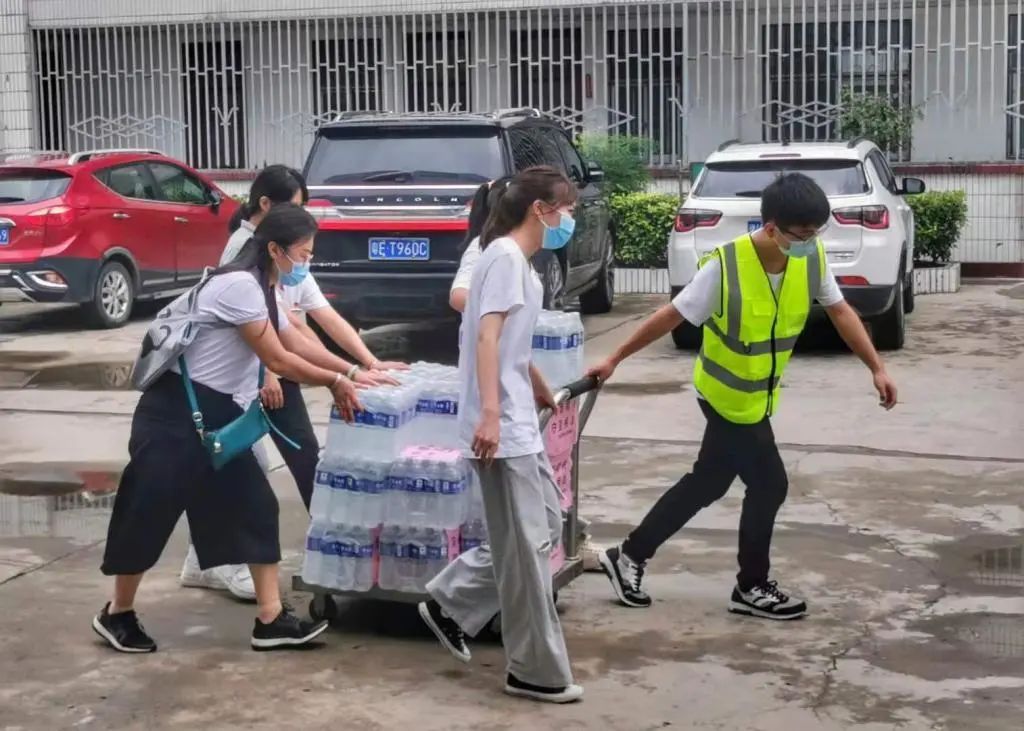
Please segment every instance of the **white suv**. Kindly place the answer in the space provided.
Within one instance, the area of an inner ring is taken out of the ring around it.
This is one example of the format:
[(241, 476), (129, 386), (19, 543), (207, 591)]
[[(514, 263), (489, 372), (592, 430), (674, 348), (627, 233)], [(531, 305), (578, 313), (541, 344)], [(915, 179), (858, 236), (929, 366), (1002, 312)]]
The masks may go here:
[[(832, 206), (832, 218), (822, 236), (829, 262), (847, 300), (870, 324), (877, 347), (897, 350), (904, 345), (905, 315), (913, 310), (914, 217), (903, 196), (924, 192), (924, 182), (913, 177), (897, 181), (883, 153), (870, 141), (857, 139), (847, 143), (725, 143), (710, 155), (678, 213), (668, 244), (668, 266), (673, 297), (695, 276), (698, 258), (720, 245), (761, 227), (760, 192), (781, 173), (797, 171), (808, 175), (823, 188)], [(672, 334), (678, 347), (696, 347), (700, 341), (700, 330), (686, 323)]]

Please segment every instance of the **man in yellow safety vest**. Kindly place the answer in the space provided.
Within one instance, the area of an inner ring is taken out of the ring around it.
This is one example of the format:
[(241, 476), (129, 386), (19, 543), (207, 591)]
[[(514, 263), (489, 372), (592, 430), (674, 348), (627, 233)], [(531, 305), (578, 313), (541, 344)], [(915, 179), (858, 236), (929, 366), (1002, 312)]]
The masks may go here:
[(830, 217), (828, 198), (814, 181), (800, 173), (785, 173), (761, 193), (762, 228), (721, 246), (703, 259), (693, 281), (669, 304), (650, 317), (612, 356), (589, 372), (603, 382), (611, 377), (619, 363), (687, 321), (703, 328), (703, 342), (694, 368), (694, 384), (707, 424), (694, 468), (665, 493), (623, 543), (600, 554), (601, 563), (621, 603), (631, 607), (650, 607), (651, 597), (641, 588), (646, 563), (656, 550), (700, 510), (723, 497), (737, 476), (747, 485), (739, 522), (739, 574), (728, 606), (731, 612), (772, 619), (795, 619), (806, 615), (806, 603), (780, 589), (769, 573), (770, 546), (776, 515), (786, 496), (789, 481), (769, 422), (779, 399), (779, 382), (815, 299), (822, 305), (842, 338), (870, 370), (883, 407), (890, 410), (897, 402), (896, 388), (856, 312), (846, 303), (831, 271), (819, 235)]

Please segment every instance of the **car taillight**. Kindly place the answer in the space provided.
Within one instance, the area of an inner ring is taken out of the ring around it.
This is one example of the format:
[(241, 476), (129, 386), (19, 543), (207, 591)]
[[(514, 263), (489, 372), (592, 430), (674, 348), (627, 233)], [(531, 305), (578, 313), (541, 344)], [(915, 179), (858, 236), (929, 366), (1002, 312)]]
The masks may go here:
[(48, 226), (66, 226), (74, 222), (77, 217), (77, 211), (72, 207), (65, 205), (55, 205), (49, 207), (37, 210), (29, 214), (41, 224)]
[(723, 214), (719, 211), (704, 209), (680, 209), (677, 214), (674, 227), (676, 232), (690, 232), (697, 228), (706, 227), (714, 227), (720, 220)]
[(833, 215), (838, 223), (849, 225), (858, 225), (869, 229), (880, 230), (889, 228), (889, 209), (883, 205), (872, 205), (837, 209), (833, 210)]
[(849, 286), (864, 286), (869, 284), (869, 281), (865, 278), (861, 276), (838, 276), (836, 277), (838, 284)]
[(332, 202), (324, 199), (310, 199), (304, 208), (317, 220), (330, 219), (337, 219), (342, 217)]

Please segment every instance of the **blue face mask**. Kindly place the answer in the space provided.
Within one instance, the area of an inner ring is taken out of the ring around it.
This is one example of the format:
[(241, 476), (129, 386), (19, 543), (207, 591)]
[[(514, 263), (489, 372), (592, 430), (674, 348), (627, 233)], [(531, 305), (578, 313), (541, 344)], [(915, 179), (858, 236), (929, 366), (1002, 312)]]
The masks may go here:
[(309, 273), (310, 267), (308, 263), (295, 262), (286, 256), (292, 265), (291, 271), (280, 273), (279, 281), (284, 286), (292, 287), (300, 285)]
[(788, 241), (788, 247), (784, 247), (778, 244), (780, 251), (790, 258), (805, 258), (813, 254), (817, 246), (817, 236), (806, 240)]
[(543, 240), (543, 249), (556, 250), (563, 248), (573, 235), (575, 228), (575, 221), (573, 217), (563, 212), (557, 227), (550, 227), (541, 220), (545, 228)]

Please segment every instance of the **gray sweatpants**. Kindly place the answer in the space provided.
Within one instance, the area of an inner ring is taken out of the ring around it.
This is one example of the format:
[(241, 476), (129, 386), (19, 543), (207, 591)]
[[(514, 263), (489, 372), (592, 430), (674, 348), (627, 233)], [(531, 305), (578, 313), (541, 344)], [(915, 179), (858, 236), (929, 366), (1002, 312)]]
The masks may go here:
[(565, 687), (573, 682), (567, 651), (554, 603), (549, 556), (562, 537), (562, 519), (557, 490), (548, 462), (541, 454), (497, 460), (487, 467), (474, 459), (471, 464), (479, 477), (490, 545), (485, 544), (461, 555), (427, 585), (427, 591), (468, 635), (477, 635), (500, 609), (503, 641), (508, 663), (507, 670), (523, 682), (546, 687)]

